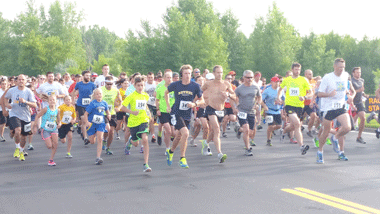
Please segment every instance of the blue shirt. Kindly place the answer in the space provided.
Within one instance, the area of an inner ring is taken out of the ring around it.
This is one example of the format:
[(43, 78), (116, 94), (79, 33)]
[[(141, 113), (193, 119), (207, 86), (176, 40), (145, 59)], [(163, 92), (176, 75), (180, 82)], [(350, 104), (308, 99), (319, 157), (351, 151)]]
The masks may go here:
[(93, 100), (87, 107), (86, 110), (89, 114), (88, 119), (89, 122), (93, 122), (93, 119), (94, 115), (98, 115), (103, 117), (103, 122), (101, 123), (105, 123), (104, 119), (105, 111), (109, 110), (108, 108), (108, 104), (104, 101), (98, 102), (97, 100)]
[[(263, 102), (265, 102), (268, 108), (268, 111), (265, 112), (268, 114), (280, 114), (281, 112), (281, 105), (279, 105), (275, 104), (275, 100), (277, 99), (277, 96), (279, 88), (278, 87), (275, 91), (272, 87), (268, 87), (267, 90), (266, 88), (262, 94), (262, 98)], [(282, 94), (281, 98), (283, 98), (285, 96)]]
[(86, 84), (82, 82), (77, 82), (74, 89), (79, 91), (79, 96), (77, 101), (77, 105), (83, 107), (89, 106), (87, 105), (83, 105), (82, 103), (82, 99), (85, 98), (91, 98), (91, 95), (96, 88), (95, 84), (92, 82), (86, 83)]
[(193, 102), (193, 101), (196, 95), (199, 98), (203, 97), (202, 96), (202, 92), (200, 88), (199, 84), (196, 83), (191, 81), (188, 85), (186, 85), (182, 84), (182, 81), (178, 81), (170, 84), (167, 89), (170, 92), (174, 91), (175, 101), (173, 105), (171, 111), (171, 115), (176, 114), (180, 116), (184, 119), (186, 120), (190, 120), (191, 118), (191, 108), (187, 108), (187, 104)]

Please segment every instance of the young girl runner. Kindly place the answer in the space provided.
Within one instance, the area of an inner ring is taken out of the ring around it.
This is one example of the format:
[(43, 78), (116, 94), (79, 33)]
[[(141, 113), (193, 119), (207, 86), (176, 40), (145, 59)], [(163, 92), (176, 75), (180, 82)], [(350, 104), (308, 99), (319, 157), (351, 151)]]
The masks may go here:
[(101, 157), (102, 147), (102, 143), (104, 132), (106, 132), (106, 125), (104, 115), (105, 111), (108, 119), (111, 120), (111, 117), (108, 105), (105, 101), (102, 100), (103, 96), (101, 88), (98, 88), (94, 90), (91, 103), (87, 106), (86, 111), (84, 115), (84, 123), (88, 127), (87, 132), (91, 144), (94, 144), (96, 139), (97, 145), (97, 157), (95, 163), (96, 165), (100, 165), (103, 163), (103, 159)]
[[(143, 166), (144, 172), (150, 172), (153, 170), (148, 166), (149, 152), (148, 136), (147, 134), (149, 131), (148, 127), (149, 117), (147, 113), (147, 103), (149, 96), (144, 90), (144, 83), (142, 78), (137, 77), (134, 84), (136, 89), (135, 91), (125, 98), (124, 102), (123, 100), (121, 111), (126, 112), (130, 114), (127, 125), (130, 129), (131, 136), (127, 142), (126, 151), (127, 154), (130, 154), (130, 150), (133, 144), (137, 148), (140, 138), (144, 147), (144, 164)], [(130, 105), (130, 109), (127, 108), (128, 105)]]
[(62, 126), (58, 129), (59, 137), (59, 138), (63, 144), (66, 142), (66, 135), (68, 140), (67, 149), (67, 153), (66, 158), (72, 158), (71, 152), (72, 140), (73, 124), (75, 123), (76, 119), (76, 115), (75, 108), (72, 103), (71, 97), (67, 95), (64, 99), (64, 104), (60, 105), (58, 108), (60, 112), (59, 117), (62, 124)]
[[(118, 111), (117, 114), (117, 120), (116, 135), (116, 139), (118, 140), (120, 139), (119, 135), (119, 131), (122, 127), (124, 119), (126, 115), (126, 113), (121, 111)], [(126, 98), (126, 94), (125, 93), (129, 85), (127, 79), (121, 79), (120, 81), (121, 89), (120, 87), (119, 92), (122, 97), (122, 101)], [(121, 103), (119, 104), (118, 102), (117, 106), (121, 105)]]
[[(36, 122), (41, 117), (42, 117), (41, 128), (41, 134), (42, 138), (45, 142), (47, 148), (52, 150), (51, 153), (50, 159), (48, 163), (49, 166), (56, 166), (56, 164), (53, 160), (57, 149), (58, 143), (58, 129), (61, 126), (60, 119), (58, 116), (59, 111), (56, 107), (56, 96), (51, 94), (48, 98), (48, 106), (44, 108), (38, 113), (36, 117)], [(34, 127), (34, 131), (36, 134), (37, 130), (37, 123), (35, 123)]]

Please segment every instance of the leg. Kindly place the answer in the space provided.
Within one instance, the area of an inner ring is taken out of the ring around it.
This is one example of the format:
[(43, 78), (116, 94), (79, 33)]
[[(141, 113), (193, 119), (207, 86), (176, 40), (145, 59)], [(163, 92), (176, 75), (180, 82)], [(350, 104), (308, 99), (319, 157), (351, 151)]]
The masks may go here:
[[(361, 112), (358, 112), (356, 116), (358, 116), (360, 119), (359, 129), (358, 134), (358, 138), (361, 138), (363, 130), (364, 130), (365, 124), (365, 112), (363, 111), (359, 111)], [(349, 121), (348, 123), (350, 123)]]
[(218, 153), (222, 153), (221, 150), (221, 144), (219, 136), (220, 136), (220, 128), (218, 120), (218, 117), (215, 115), (209, 115), (209, 121), (211, 129), (213, 132), (213, 139), (216, 149)]
[(171, 127), (169, 123), (165, 123), (163, 126), (165, 131), (164, 140), (166, 147), (166, 148), (170, 148), (170, 143), (171, 131)]
[(302, 134), (301, 129), (300, 130), (301, 125), (300, 121), (297, 115), (298, 114), (292, 113), (294, 114), (290, 114), (289, 117), (290, 123), (293, 125), (294, 129), (294, 133), (297, 141), (300, 146), (304, 145), (303, 144), (303, 138)]
[(189, 134), (189, 129), (188, 131), (187, 127), (182, 127), (180, 131), (181, 135), (180, 141), (181, 145), (180, 144), (181, 153), (181, 157), (185, 157), (187, 146), (187, 141)]
[(249, 139), (249, 127), (248, 123), (245, 124), (240, 127), (243, 129), (243, 140), (245, 147), (245, 148), (249, 149), (250, 148)]
[(149, 154), (149, 148), (148, 137), (146, 133), (143, 133), (141, 137), (142, 144), (144, 147), (144, 164), (148, 164)]
[(51, 139), (50, 137), (52, 148), (50, 159), (51, 160), (53, 160), (56, 152), (57, 151), (58, 143), (58, 135), (53, 133), (52, 135), (51, 133)]
[(332, 124), (331, 126), (331, 121), (326, 119), (323, 119), (322, 126), (321, 130), (322, 129), (323, 129), (321, 134), (319, 138), (319, 151), (322, 152), (323, 152), (323, 147), (329, 134), (331, 130)]
[[(98, 131), (96, 132), (97, 144), (97, 158), (100, 158), (101, 157), (102, 147), (103, 134), (105, 133)], [(94, 134), (93, 136), (95, 136)]]
[(69, 131), (67, 135), (68, 142), (67, 147), (67, 153), (70, 153), (71, 152), (72, 142), (72, 138), (73, 132), (71, 131)]

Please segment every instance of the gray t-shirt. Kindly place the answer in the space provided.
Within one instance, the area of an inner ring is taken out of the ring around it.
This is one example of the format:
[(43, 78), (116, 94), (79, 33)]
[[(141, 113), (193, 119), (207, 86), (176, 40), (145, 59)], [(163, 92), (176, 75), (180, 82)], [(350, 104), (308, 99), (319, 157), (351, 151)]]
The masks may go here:
[[(355, 90), (362, 88), (364, 85), (364, 79), (360, 78), (359, 79), (351, 78), (351, 81), (353, 86)], [(363, 92), (358, 92), (360, 93), (356, 93), (356, 94), (353, 101), (354, 103), (355, 104), (359, 104), (363, 102), (362, 99)]]
[(239, 103), (237, 107), (239, 111), (244, 112), (250, 114), (254, 114), (255, 112), (253, 108), (255, 104), (255, 100), (256, 96), (260, 96), (261, 98), (261, 95), (259, 87), (255, 84), (252, 85), (247, 87), (243, 84), (241, 85), (235, 89), (235, 93), (236, 95), (239, 99)]
[(20, 97), (29, 102), (36, 102), (35, 96), (34, 95), (32, 91), (28, 88), (24, 88), (24, 90), (19, 90), (17, 86), (8, 90), (8, 91), (4, 97), (8, 99), (12, 99), (12, 105), (11, 103), (12, 108), (9, 113), (10, 118), (11, 117), (16, 117), (23, 121), (28, 122), (32, 121), (31, 120), (31, 114), (29, 106), (25, 103), (20, 103), (19, 101)]

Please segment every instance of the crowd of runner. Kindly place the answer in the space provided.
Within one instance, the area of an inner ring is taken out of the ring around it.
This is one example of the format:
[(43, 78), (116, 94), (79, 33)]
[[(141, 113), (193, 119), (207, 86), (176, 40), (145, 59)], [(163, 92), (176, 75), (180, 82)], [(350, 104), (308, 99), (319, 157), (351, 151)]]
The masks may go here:
[[(81, 136), (84, 145), (97, 144), (95, 164), (103, 164), (102, 151), (107, 155), (113, 155), (111, 148), (114, 139), (120, 140), (120, 135), (124, 133), (125, 141), (125, 155), (130, 155), (133, 146), (138, 147), (141, 141), (140, 152), (144, 154), (143, 172), (151, 172), (149, 165), (149, 142), (161, 145), (164, 141), (167, 164), (172, 166), (174, 153), (179, 145), (179, 167), (189, 168), (186, 158), (187, 141), (192, 148), (197, 146), (196, 139), (202, 130), (201, 155), (212, 156), (210, 142), (214, 143), (218, 162), (224, 163), (228, 156), (222, 152), (221, 138), (227, 138), (226, 130), (233, 128), (238, 139), (242, 138), (246, 156), (252, 156), (256, 131), (262, 129), (261, 123), (269, 125), (266, 131), (267, 146), (271, 146), (277, 131), (279, 142), (284, 142), (287, 136), (290, 143), (298, 144), (301, 155), (305, 155), (310, 147), (304, 143), (303, 130), (317, 148), (317, 163), (324, 163), (323, 150), (325, 144), (332, 144), (339, 160), (348, 161), (344, 151), (345, 135), (354, 129), (359, 117), (357, 142), (365, 144), (362, 134), (364, 129), (365, 115), (364, 99), (369, 97), (364, 92), (364, 81), (361, 77), (361, 67), (355, 67), (352, 71), (352, 77), (345, 69), (345, 61), (339, 58), (334, 61), (333, 71), (322, 77), (313, 77), (312, 70), (305, 70), (305, 76), (300, 76), (301, 68), (300, 63), (293, 63), (290, 70), (283, 76), (277, 74), (271, 78), (268, 84), (260, 72), (244, 71), (242, 78), (237, 81), (235, 71), (230, 71), (225, 77), (222, 66), (216, 65), (211, 72), (206, 69), (202, 72), (186, 64), (181, 67), (179, 73), (173, 72), (169, 69), (155, 74), (150, 71), (146, 76), (136, 72), (128, 77), (124, 72), (117, 77), (111, 75), (107, 63), (102, 68), (102, 75), (85, 71), (76, 75), (53, 73), (31, 77), (22, 74), (16, 77), (0, 76), (0, 141), (3, 142), (7, 139), (14, 139), (16, 149), (13, 156), (23, 162), (28, 154), (26, 150), (34, 150), (32, 143), (34, 135), (40, 134), (51, 154), (47, 165), (55, 166), (54, 158), (59, 142), (67, 144), (66, 158), (73, 158), (71, 152), (74, 130)], [(373, 119), (380, 120), (373, 111), (367, 118), (367, 122)], [(4, 130), (8, 126), (10, 130), (9, 138), (4, 136)], [(380, 87), (375, 93), (380, 99)], [(380, 130), (376, 130), (376, 137), (380, 138)], [(155, 135), (156, 126), (159, 132)]]

